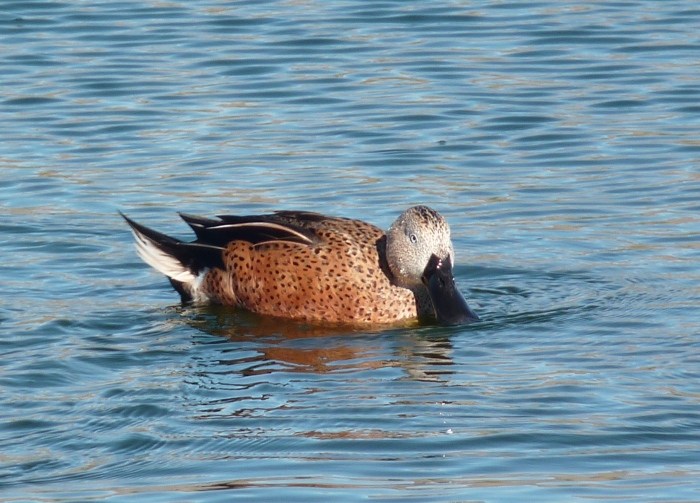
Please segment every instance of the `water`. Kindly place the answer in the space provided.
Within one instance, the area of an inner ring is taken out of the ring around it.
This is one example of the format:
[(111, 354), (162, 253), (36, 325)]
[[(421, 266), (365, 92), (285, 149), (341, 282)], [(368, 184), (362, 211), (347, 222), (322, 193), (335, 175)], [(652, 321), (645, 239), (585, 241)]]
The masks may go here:
[[(700, 481), (700, 273), (700, 106), (700, 11), (694, 1), (558, 2), (222, 2), (4, 2), (0, 15), (0, 211), (2, 294), (0, 309), (0, 492), (2, 501), (348, 501), (386, 498), (422, 501), (699, 501)], [(139, 261), (118, 210), (177, 237), (189, 236), (176, 211), (206, 214), (307, 209), (368, 220), (385, 228), (406, 206), (431, 204), (450, 220), (457, 254), (456, 281), (484, 322), (463, 328), (422, 327), (365, 331), (268, 320), (226, 309), (180, 306), (167, 281)]]

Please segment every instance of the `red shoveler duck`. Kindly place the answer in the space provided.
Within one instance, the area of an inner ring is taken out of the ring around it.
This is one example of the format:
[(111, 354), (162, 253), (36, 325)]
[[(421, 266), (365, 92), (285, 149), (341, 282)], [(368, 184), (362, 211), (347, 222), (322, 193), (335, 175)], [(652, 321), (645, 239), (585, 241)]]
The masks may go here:
[(280, 211), (272, 214), (245, 216), (224, 215), (213, 218), (179, 214), (196, 234), (196, 241), (185, 242), (145, 227), (122, 215), (133, 230), (138, 255), (147, 263), (168, 277), (184, 302), (209, 302), (240, 307), (259, 314), (306, 320), (348, 323), (389, 323), (415, 318), (432, 318), (445, 325), (457, 325), (479, 320), (455, 285), (453, 274), (454, 250), (447, 221), (437, 212), (426, 206), (414, 206), (402, 213), (386, 232), (375, 226), (359, 220), (327, 216), (317, 213), (301, 211)]

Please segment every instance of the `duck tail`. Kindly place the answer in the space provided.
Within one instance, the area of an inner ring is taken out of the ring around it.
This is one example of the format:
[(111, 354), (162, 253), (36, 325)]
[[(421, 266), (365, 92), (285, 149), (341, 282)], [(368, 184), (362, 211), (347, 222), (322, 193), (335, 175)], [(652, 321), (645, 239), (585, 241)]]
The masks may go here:
[(221, 267), (221, 248), (208, 246), (196, 243), (184, 242), (144, 226), (132, 220), (120, 212), (120, 214), (130, 226), (135, 239), (135, 245), (137, 253), (142, 260), (169, 278), (173, 286), (180, 294), (183, 301), (188, 301), (198, 297), (197, 292), (202, 276), (212, 267)]

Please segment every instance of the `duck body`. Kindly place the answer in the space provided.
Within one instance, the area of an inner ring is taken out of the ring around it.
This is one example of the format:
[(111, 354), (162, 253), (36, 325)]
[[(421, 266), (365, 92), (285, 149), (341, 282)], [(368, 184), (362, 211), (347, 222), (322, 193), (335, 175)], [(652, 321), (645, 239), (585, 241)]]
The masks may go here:
[(222, 215), (214, 219), (180, 214), (198, 237), (194, 242), (180, 241), (141, 225), (123, 215), (134, 233), (137, 252), (143, 260), (167, 276), (184, 301), (209, 302), (240, 307), (259, 314), (298, 319), (347, 323), (388, 323), (415, 318), (435, 318), (447, 325), (464, 323), (478, 319), (455, 288), (451, 270), (453, 251), (446, 222), (436, 211), (424, 206), (409, 208), (393, 225), (388, 233), (366, 222), (302, 211), (284, 211), (263, 215), (241, 216)]

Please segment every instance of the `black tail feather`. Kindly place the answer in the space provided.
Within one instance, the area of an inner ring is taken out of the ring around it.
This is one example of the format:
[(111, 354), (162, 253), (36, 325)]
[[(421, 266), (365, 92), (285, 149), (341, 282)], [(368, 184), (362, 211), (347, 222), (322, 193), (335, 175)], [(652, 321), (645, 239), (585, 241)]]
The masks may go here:
[[(164, 253), (174, 258), (193, 273), (195, 276), (205, 269), (216, 268), (225, 269), (222, 254), (222, 247), (196, 242), (185, 242), (171, 237), (142, 225), (134, 221), (120, 212), (120, 214), (130, 226), (134, 232), (144, 236)], [(182, 294), (183, 289), (181, 282), (177, 282), (181, 285), (172, 285)], [(171, 277), (171, 281), (175, 281)]]

